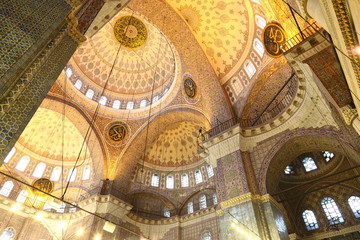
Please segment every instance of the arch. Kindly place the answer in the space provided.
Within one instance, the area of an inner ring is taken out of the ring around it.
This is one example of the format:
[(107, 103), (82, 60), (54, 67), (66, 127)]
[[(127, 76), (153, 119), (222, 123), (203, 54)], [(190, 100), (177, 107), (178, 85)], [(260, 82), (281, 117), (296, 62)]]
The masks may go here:
[(90, 165), (86, 165), (84, 168), (82, 176), (82, 180), (88, 180), (90, 179), (90, 175), (91, 171)]
[(43, 175), (46, 168), (46, 164), (42, 162), (40, 163), (38, 163), (34, 171), (32, 176), (34, 177), (41, 178)]
[(30, 157), (26, 156), (23, 156), (17, 164), (15, 168), (20, 171), (22, 172), (25, 171), (25, 170), (28, 165), (30, 161)]
[(319, 228), (317, 221), (317, 220), (313, 211), (311, 210), (305, 210), (302, 215), (305, 225), (308, 231), (310, 231)]
[(166, 180), (166, 188), (171, 189), (175, 188), (174, 187), (174, 176), (172, 174), (168, 174)]
[(11, 181), (7, 181), (7, 183), (6, 181), (0, 190), (0, 195), (2, 195), (6, 197), (10, 197), (9, 196), (14, 186), (14, 183)]
[(348, 203), (352, 211), (356, 218), (360, 218), (360, 197), (356, 196), (352, 196), (348, 199)]
[(16, 151), (16, 149), (17, 148), (13, 147), (4, 160), (4, 163), (8, 163), (9, 161), (14, 155)]
[(82, 86), (83, 83), (82, 82), (79, 78), (75, 83), (74, 85), (76, 89), (80, 90)]
[(325, 197), (321, 202), (322, 207), (326, 216), (328, 220), (330, 225), (333, 225), (338, 224), (344, 222), (344, 218), (343, 218), (337, 205), (333, 199), (329, 197)]
[[(298, 129), (291, 131), (289, 131), (279, 137), (279, 139), (267, 153), (263, 159), (262, 159), (260, 168), (258, 171), (258, 182), (261, 194), (274, 193), (277, 191), (277, 183), (279, 182), (281, 175), (280, 173), (290, 164), (293, 159), (302, 154), (308, 152), (320, 152), (325, 149), (340, 153), (350, 157), (350, 159), (358, 162), (360, 151), (355, 150), (358, 149), (340, 133), (334, 130), (328, 129), (314, 128), (312, 129)], [(333, 149), (328, 149), (330, 145)]]
[(50, 180), (53, 181), (58, 181), (60, 178), (62, 171), (62, 167), (58, 166), (54, 168), (51, 175)]
[(88, 89), (86, 92), (85, 96), (89, 98), (89, 99), (93, 99), (93, 98), (95, 94), (95, 93), (92, 89)]
[(182, 173), (181, 176), (181, 187), (189, 187), (189, 177), (187, 173)]
[(121, 104), (120, 100), (114, 100), (112, 107), (112, 108), (116, 109), (120, 109)]
[(158, 173), (156, 172), (152, 174), (151, 182), (151, 186), (155, 187), (159, 187), (160, 177)]
[(28, 191), (24, 190), (22, 190), (19, 194), (16, 199), (17, 202), (24, 203), (26, 200), (28, 195)]
[(107, 97), (105, 96), (101, 96), (99, 100), (99, 104), (104, 105), (106, 105), (107, 101)]

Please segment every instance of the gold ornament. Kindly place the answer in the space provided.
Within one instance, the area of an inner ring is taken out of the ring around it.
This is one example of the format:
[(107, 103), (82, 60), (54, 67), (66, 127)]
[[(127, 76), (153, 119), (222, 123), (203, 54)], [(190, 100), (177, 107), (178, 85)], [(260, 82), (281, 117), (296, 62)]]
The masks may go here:
[(138, 48), (144, 45), (147, 39), (147, 30), (145, 25), (142, 21), (135, 17), (131, 16), (124, 16), (122, 17), (116, 21), (114, 28), (114, 33), (116, 38), (122, 46), (132, 49)]
[(127, 134), (127, 131), (125, 126), (117, 123), (117, 124), (112, 125), (109, 130), (109, 138), (113, 141), (117, 143), (118, 143), (122, 142), (125, 138)]

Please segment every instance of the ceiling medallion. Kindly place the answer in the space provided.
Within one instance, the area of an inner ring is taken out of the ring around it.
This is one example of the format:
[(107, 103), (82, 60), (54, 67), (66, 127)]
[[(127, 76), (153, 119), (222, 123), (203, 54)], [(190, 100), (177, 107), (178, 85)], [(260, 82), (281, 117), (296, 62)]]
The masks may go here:
[(268, 54), (273, 57), (278, 57), (282, 56), (283, 53), (280, 47), (284, 44), (286, 43), (286, 37), (285, 33), (283, 29), (280, 25), (273, 23), (269, 23), (271, 24), (267, 24), (263, 31), (263, 38), (262, 38), (265, 49)]
[(125, 126), (121, 124), (117, 123), (115, 124), (113, 124), (109, 129), (109, 138), (114, 142), (118, 143), (122, 142), (125, 138), (127, 134), (127, 130)]
[[(54, 187), (53, 183), (47, 178), (40, 178), (36, 180), (35, 180), (32, 186), (36, 188), (37, 189), (33, 189), (33, 192), (36, 194), (44, 194), (43, 192), (47, 193), (51, 193), (53, 191)], [(38, 189), (42, 191), (35, 190)]]
[(189, 77), (185, 78), (184, 82), (184, 86), (185, 92), (188, 97), (192, 99), (196, 98), (197, 94), (197, 87), (194, 81)]
[(122, 17), (116, 21), (114, 28), (114, 33), (116, 38), (122, 46), (126, 47), (131, 49), (138, 48), (144, 45), (147, 39), (147, 30), (145, 25), (142, 21), (135, 17), (131, 16), (124, 16)]

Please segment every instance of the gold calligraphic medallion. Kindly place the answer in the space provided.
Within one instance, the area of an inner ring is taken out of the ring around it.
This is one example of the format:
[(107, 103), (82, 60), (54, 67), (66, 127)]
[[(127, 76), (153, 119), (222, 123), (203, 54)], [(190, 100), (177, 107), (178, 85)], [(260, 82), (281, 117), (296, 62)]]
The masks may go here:
[(132, 49), (138, 48), (144, 45), (147, 39), (147, 34), (148, 36), (147, 30), (145, 25), (142, 21), (135, 17), (131, 16), (123, 16), (117, 20), (114, 26), (114, 33), (116, 38), (122, 46)]
[[(47, 178), (40, 178), (36, 180), (35, 180), (33, 184), (31, 185), (38, 189), (35, 189), (33, 189), (33, 192), (36, 194), (44, 194), (43, 192), (47, 193), (51, 193), (53, 191), (54, 187), (53, 182), (52, 182)], [(39, 189), (40, 191), (36, 190)]]
[(195, 83), (192, 79), (188, 77), (184, 81), (184, 86), (185, 92), (189, 98), (193, 99), (196, 98), (197, 94), (197, 87)]
[(121, 124), (117, 123), (117, 124), (112, 125), (109, 130), (109, 138), (113, 141), (117, 143), (118, 143), (122, 142), (125, 138), (127, 134), (127, 131), (125, 126)]
[(274, 57), (278, 57), (282, 56), (283, 53), (280, 47), (281, 46), (286, 42), (286, 37), (285, 33), (282, 28), (277, 24), (271, 23), (266, 25), (263, 32), (263, 43), (265, 47), (266, 52), (271, 56)]

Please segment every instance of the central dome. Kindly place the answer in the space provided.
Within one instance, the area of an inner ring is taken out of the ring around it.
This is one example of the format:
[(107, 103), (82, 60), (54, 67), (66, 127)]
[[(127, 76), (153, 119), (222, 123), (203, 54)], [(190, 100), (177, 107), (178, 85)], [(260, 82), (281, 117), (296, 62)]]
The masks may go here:
[(162, 99), (171, 88), (175, 81), (177, 68), (175, 51), (166, 37), (158, 28), (139, 15), (127, 10), (123, 10), (92, 37), (82, 44), (77, 50), (69, 62), (68, 67), (72, 71), (71, 76), (68, 76), (74, 84), (79, 80), (83, 83), (78, 88), (84, 95), (88, 89), (94, 90), (96, 97), (92, 99), (97, 101), (104, 87), (106, 88), (103, 94), (110, 102), (117, 100), (121, 101), (122, 105), (120, 108), (126, 108), (126, 102), (130, 101), (134, 102), (134, 108), (141, 108), (145, 105), (139, 105), (140, 101), (145, 100), (149, 104), (151, 100), (156, 101)]

